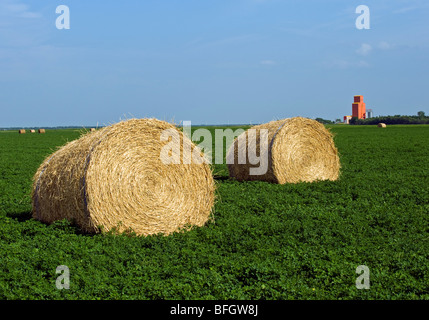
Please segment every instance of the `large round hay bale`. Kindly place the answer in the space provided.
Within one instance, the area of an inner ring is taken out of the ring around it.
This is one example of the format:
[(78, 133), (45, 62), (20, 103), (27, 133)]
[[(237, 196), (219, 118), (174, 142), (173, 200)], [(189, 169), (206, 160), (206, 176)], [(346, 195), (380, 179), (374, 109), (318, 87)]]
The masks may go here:
[[(282, 184), (286, 183), (307, 182), (322, 180), (335, 180), (339, 178), (340, 163), (338, 153), (331, 132), (322, 124), (314, 120), (301, 117), (296, 117), (271, 122), (255, 126), (241, 134), (230, 147), (227, 154), (227, 162), (230, 175), (240, 181), (249, 180), (258, 180)], [(267, 159), (267, 170), (254, 174), (256, 167), (262, 168), (261, 164), (249, 159), (249, 150), (255, 150), (260, 159)], [(262, 129), (266, 129), (267, 137), (265, 146), (261, 137)]]
[[(86, 232), (90, 233), (113, 230), (120, 232), (133, 230), (137, 235), (163, 234), (167, 235), (175, 231), (188, 229), (192, 226), (202, 226), (209, 220), (214, 202), (215, 185), (209, 164), (203, 162), (189, 161), (189, 154), (182, 151), (184, 146), (194, 150), (194, 155), (204, 156), (198, 148), (172, 124), (154, 119), (131, 119), (85, 134), (77, 140), (70, 142), (51, 155), (42, 163), (34, 177), (32, 198), (33, 202), (33, 217), (47, 223), (62, 219), (72, 220)], [(172, 132), (179, 138), (180, 148), (173, 148), (168, 152), (161, 152), (172, 142), (161, 137), (165, 130)], [(168, 163), (168, 157), (179, 153), (181, 164)]]
[(378, 127), (385, 128), (388, 126), (384, 123), (380, 123), (379, 122)]
[(19, 134), (25, 134), (26, 132), (26, 130), (25, 129), (21, 129), (17, 132), (19, 132)]
[(44, 129), (38, 129), (38, 133), (44, 133), (47, 131)]

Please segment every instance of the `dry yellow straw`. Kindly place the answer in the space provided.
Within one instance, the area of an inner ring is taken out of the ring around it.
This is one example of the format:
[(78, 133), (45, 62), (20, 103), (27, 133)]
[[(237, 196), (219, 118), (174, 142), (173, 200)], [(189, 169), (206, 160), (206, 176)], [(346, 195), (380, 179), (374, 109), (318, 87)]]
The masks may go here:
[(193, 226), (202, 226), (208, 221), (214, 202), (215, 185), (209, 165), (205, 163), (175, 164), (165, 164), (165, 159), (160, 159), (161, 151), (168, 141), (161, 141), (161, 134), (165, 129), (175, 130), (181, 138), (180, 151), (183, 158), (183, 145), (200, 150), (172, 124), (154, 119), (130, 119), (83, 135), (80, 139), (70, 142), (48, 157), (39, 168), (34, 177), (33, 192), (33, 217), (47, 223), (66, 218), (73, 221), (87, 232), (109, 231), (115, 228), (119, 232), (131, 230), (140, 236), (160, 233), (167, 235), (175, 231)]
[[(234, 163), (228, 164), (230, 176), (240, 181), (247, 180), (259, 180), (282, 184), (286, 183), (307, 182), (322, 180), (335, 180), (339, 178), (340, 163), (338, 153), (331, 134), (324, 125), (314, 120), (301, 117), (296, 117), (271, 122), (252, 127), (237, 138), (228, 150), (227, 158), (234, 159)], [(268, 169), (265, 174), (259, 175), (251, 174), (250, 169), (260, 166), (260, 164), (252, 164), (249, 160), (248, 151), (250, 147), (256, 147), (260, 157), (265, 155), (268, 159)], [(268, 141), (267, 148), (263, 149), (260, 137), (263, 128), (268, 130)], [(242, 164), (238, 162), (240, 153), (247, 160)]]

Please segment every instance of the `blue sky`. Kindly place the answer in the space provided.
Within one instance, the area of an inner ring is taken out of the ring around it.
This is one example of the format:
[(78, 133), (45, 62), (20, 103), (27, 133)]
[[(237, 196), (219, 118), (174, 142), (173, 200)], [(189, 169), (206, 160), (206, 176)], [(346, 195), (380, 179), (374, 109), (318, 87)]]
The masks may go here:
[[(368, 108), (373, 108), (375, 115), (414, 114), (421, 110), (429, 114), (428, 90), (429, 78), (429, 4), (427, 0), (316, 1), (290, 0), (132, 0), (118, 1), (106, 0), (40, 1), (0, 0), (0, 127), (17, 126), (55, 126), (67, 125), (90, 126), (107, 124), (131, 117), (152, 117), (177, 123), (188, 120), (196, 124), (258, 123), (294, 116), (335, 120), (349, 114), (354, 95), (363, 94)], [(70, 7), (70, 30), (58, 30), (54, 24), (58, 15), (54, 11), (59, 4)], [(357, 5), (369, 6), (371, 30), (358, 30), (355, 25)]]

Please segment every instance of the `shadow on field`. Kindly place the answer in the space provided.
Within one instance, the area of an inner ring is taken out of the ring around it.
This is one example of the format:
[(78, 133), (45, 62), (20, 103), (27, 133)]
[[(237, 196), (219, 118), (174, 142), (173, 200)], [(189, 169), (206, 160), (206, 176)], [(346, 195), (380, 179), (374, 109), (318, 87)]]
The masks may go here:
[(227, 176), (217, 176), (215, 175), (213, 176), (214, 180), (218, 181), (222, 181), (233, 180), (233, 179)]
[[(64, 220), (59, 220), (52, 223), (48, 223), (41, 221), (37, 221), (41, 224), (52, 229), (61, 229), (66, 230), (77, 235), (89, 236), (93, 236), (94, 234), (83, 231), (74, 221), (69, 221), (66, 219), (62, 219)], [(26, 212), (16, 213), (7, 213), (6, 216), (19, 222), (20, 224), (27, 221), (33, 219), (31, 210)]]
[(31, 219), (32, 217), (32, 212), (30, 211), (25, 211), (27, 212), (15, 213), (7, 213), (6, 216), (10, 218), (15, 219), (20, 222), (24, 222)]

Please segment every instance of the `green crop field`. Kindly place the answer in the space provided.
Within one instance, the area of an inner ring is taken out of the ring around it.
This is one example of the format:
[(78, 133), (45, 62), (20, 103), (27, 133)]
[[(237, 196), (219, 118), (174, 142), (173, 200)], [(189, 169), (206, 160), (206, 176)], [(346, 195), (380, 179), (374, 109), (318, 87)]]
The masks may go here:
[[(159, 236), (140, 237), (131, 235), (103, 234), (87, 235), (65, 220), (47, 226), (31, 218), (31, 196), (32, 177), (45, 157), (58, 147), (80, 135), (79, 130), (47, 130), (46, 134), (19, 134), (15, 132), (0, 132), (0, 299), (408, 299), (429, 299), (429, 126), (392, 126), (382, 129), (372, 126), (353, 126), (335, 125), (330, 128), (334, 133), (342, 164), (341, 177), (339, 181), (278, 185), (261, 182), (238, 182), (230, 179), (225, 165), (213, 165), (218, 188), (213, 221), (203, 227), (165, 237)], [(70, 272), (70, 288), (59, 290), (56, 286), (56, 267), (66, 265)], [(362, 264), (369, 268), (370, 289), (358, 289), (356, 268)]]

